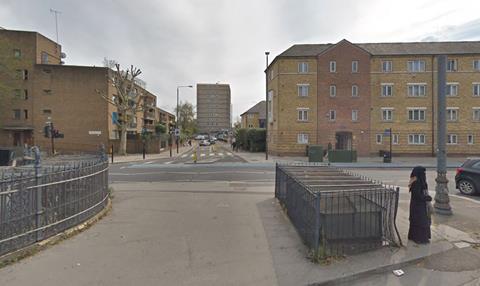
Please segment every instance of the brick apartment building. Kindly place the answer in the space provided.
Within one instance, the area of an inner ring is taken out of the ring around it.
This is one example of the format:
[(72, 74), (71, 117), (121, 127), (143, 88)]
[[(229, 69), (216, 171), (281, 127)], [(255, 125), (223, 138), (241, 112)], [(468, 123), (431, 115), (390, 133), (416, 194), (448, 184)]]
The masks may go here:
[(447, 148), (449, 154), (478, 154), (480, 150), (480, 67), (480, 42), (432, 42), (356, 44), (343, 40), (335, 44), (294, 45), (276, 57), (267, 69), (268, 83), (268, 149), (272, 154), (289, 155), (305, 154), (306, 145), (315, 144), (326, 146), (330, 143), (336, 149), (356, 149), (360, 156), (378, 154), (379, 150), (388, 150), (391, 138), (385, 135), (385, 130), (392, 127), (393, 153), (398, 154), (413, 154), (434, 155), (436, 148), (437, 133), (436, 117), (437, 79), (436, 66), (436, 55), (444, 54), (448, 55), (447, 90), (448, 135)]
[(227, 84), (197, 84), (197, 125), (199, 133), (212, 133), (231, 130), (231, 97), (230, 86)]
[(240, 115), (241, 117), (241, 128), (265, 128), (266, 112), (266, 104), (265, 100), (258, 103)]
[[(0, 30), (0, 61), (2, 67), (0, 71), (1, 103), (0, 120), (0, 146), (7, 147), (29, 145), (37, 145), (43, 150), (50, 150), (50, 139), (44, 136), (44, 126), (50, 121), (65, 137), (55, 139), (55, 150), (62, 152), (96, 151), (100, 143), (109, 144), (114, 143), (119, 137), (115, 120), (122, 120), (122, 114), (118, 114), (115, 106), (111, 105), (96, 92), (99, 91), (111, 98), (116, 95), (116, 88), (107, 81), (113, 70), (103, 67), (73, 66), (63, 64), (62, 59), (65, 55), (61, 51), (60, 45), (36, 32)], [(129, 138), (141, 133), (143, 128), (148, 132), (154, 132), (156, 121), (156, 97), (141, 86), (137, 86), (138, 91), (143, 95), (144, 111), (137, 113), (132, 124), (128, 128)]]

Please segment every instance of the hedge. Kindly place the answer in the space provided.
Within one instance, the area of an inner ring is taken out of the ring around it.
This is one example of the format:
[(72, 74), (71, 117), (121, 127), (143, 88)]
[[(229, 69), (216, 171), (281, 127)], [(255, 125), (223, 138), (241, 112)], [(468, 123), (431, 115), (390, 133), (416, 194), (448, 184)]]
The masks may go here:
[(265, 129), (261, 128), (254, 129), (250, 128), (242, 128), (237, 131), (235, 135), (236, 141), (240, 149), (246, 150), (252, 152), (265, 152), (265, 143), (266, 133)]

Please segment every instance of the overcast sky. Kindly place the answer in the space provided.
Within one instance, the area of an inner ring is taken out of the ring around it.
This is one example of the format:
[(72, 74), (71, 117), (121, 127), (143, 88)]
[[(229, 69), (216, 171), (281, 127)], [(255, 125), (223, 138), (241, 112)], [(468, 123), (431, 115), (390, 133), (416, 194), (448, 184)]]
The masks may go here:
[[(141, 78), (147, 82), (147, 89), (157, 95), (158, 106), (173, 111), (176, 100), (176, 86), (200, 83), (229, 83), (231, 87), (234, 118), (265, 97), (264, 71), (265, 67), (265, 51), (271, 51), (270, 61), (277, 55), (294, 44), (305, 43), (334, 43), (344, 38), (354, 42), (377, 42), (439, 40), (480, 40), (480, 0), (405, 0), (401, 1), (373, 0), (205, 0), (85, 0), (81, 1), (67, 0), (0, 0), (0, 26), (9, 29), (36, 31), (55, 40), (55, 23), (50, 8), (61, 11), (59, 18), (59, 41), (67, 55), (66, 64), (79, 65), (101, 65), (104, 57), (116, 60), (123, 65), (135, 65), (143, 71)], [(181, 89), (181, 99), (195, 103), (195, 89)]]

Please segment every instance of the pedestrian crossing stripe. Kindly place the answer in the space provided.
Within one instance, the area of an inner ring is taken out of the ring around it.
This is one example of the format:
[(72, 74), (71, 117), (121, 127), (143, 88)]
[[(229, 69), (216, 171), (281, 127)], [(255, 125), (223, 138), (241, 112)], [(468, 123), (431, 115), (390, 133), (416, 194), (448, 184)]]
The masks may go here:
[(229, 152), (227, 152), (227, 155), (232, 156), (233, 154)]
[[(180, 157), (183, 158), (187, 157), (187, 154), (185, 154)], [(193, 154), (192, 153), (192, 155), (193, 155)]]
[(193, 152), (190, 157), (194, 157), (194, 156)]
[(220, 156), (221, 156), (225, 155), (222, 153), (217, 154)]
[(204, 153), (202, 153), (201, 156), (202, 157), (206, 156), (206, 154)]

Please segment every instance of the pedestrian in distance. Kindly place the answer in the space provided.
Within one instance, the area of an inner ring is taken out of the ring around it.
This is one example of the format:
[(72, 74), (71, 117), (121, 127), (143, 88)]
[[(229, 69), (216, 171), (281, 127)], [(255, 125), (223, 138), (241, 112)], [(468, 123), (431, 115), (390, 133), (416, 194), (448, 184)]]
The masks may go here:
[(408, 235), (408, 239), (413, 241), (418, 244), (428, 244), (431, 237), (431, 232), (430, 228), (431, 224), (431, 215), (433, 211), (433, 208), (431, 204), (432, 197), (428, 195), (428, 186), (426, 178), (426, 169), (421, 166), (417, 166), (411, 171), (409, 186), (409, 191), (411, 195), (410, 204), (410, 210), (409, 219), (410, 223)]

